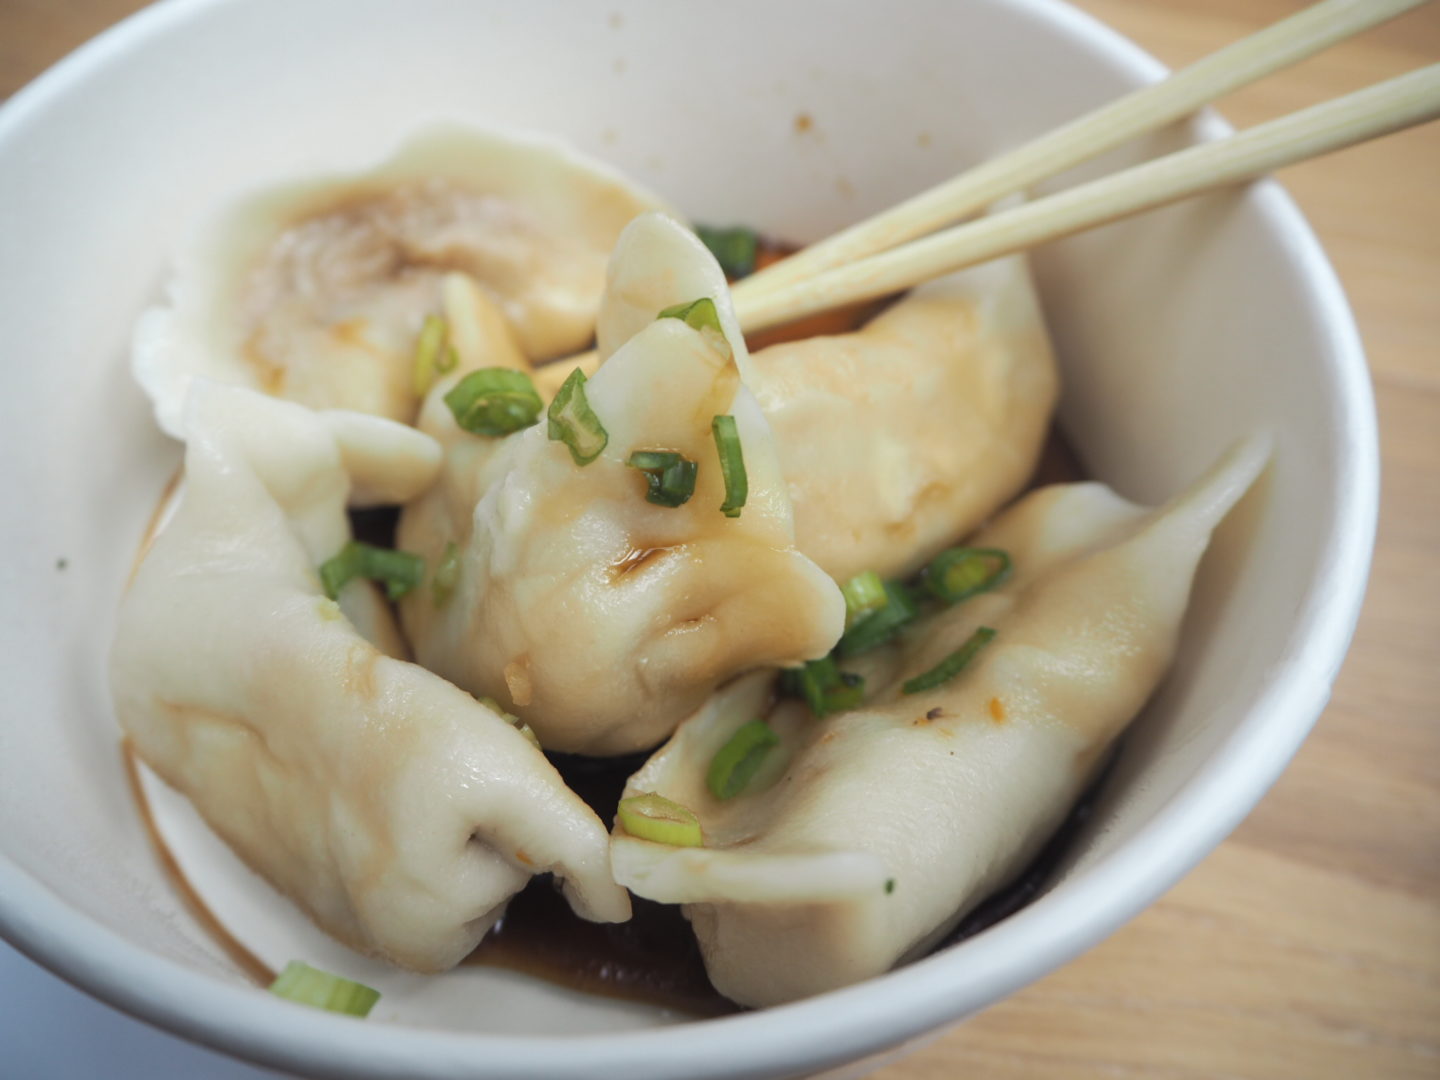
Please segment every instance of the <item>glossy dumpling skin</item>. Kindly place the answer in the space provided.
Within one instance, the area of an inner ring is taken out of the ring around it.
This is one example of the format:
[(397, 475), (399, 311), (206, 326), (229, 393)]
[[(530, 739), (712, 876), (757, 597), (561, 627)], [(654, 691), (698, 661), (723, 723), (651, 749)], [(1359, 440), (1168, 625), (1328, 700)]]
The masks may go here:
[[(324, 415), (245, 390), (197, 381), (187, 411), (186, 486), (173, 518), (150, 547), (122, 604), (110, 664), (116, 715), (142, 758), (167, 782), (187, 795), (214, 830), (249, 864), (336, 938), (361, 951), (422, 972), (442, 971), (465, 957), (532, 875), (553, 870), (575, 910), (588, 919), (619, 922), (629, 916), (628, 899), (609, 876), (605, 829), (525, 736), (493, 711), (421, 667), (386, 655), (362, 637), (321, 589), (315, 568), (350, 537), (344, 507), (351, 481), (344, 466), (371, 459), (342, 449)], [(434, 476), (422, 471), (411, 478), (409, 496)], [(383, 605), (369, 614), (388, 621)]]
[(480, 288), (502, 307), (528, 357), (542, 359), (582, 350), (592, 335), (609, 252), (627, 221), (662, 202), (601, 165), (551, 141), (456, 127), (437, 129), (414, 139), (371, 171), (290, 184), (249, 197), (212, 221), (178, 260), (166, 302), (144, 313), (135, 331), (133, 361), (138, 379), (153, 399), (161, 426), (177, 437), (186, 386), (194, 374), (254, 388), (316, 408), (344, 408), (411, 422), (419, 402), (411, 377), (414, 344), (425, 315), (449, 310), (456, 277)]
[[(399, 546), (433, 557), (455, 542), (461, 571), (453, 596), (442, 605), (418, 593), (401, 602), (402, 621), (420, 662), (477, 695), (494, 697), (529, 723), (546, 748), (605, 756), (655, 746), (722, 681), (752, 667), (794, 663), (826, 653), (842, 631), (844, 604), (836, 584), (795, 548), (791, 510), (769, 429), (740, 377), (745, 358), (719, 268), (693, 235), (660, 214), (635, 221), (618, 243), (610, 279), (625, 279), (634, 265), (647, 266), (684, 295), (659, 290), (654, 304), (586, 386), (589, 403), (608, 431), (609, 443), (596, 461), (577, 467), (563, 443), (549, 439), (544, 422), (475, 452), (478, 458), (455, 475), (448, 464), (435, 492), (404, 510), (398, 532)], [(675, 450), (699, 464), (694, 496), (676, 509), (648, 503), (644, 476), (625, 464), (633, 450)], [(710, 425), (716, 414), (735, 415), (748, 474), (749, 498), (737, 519), (721, 514), (724, 487)], [(694, 330), (678, 319), (654, 319), (658, 308), (693, 299), (697, 272), (721, 310), (725, 333)], [(424, 417), (444, 443), (445, 415), (427, 402)]]
[(755, 353), (750, 384), (775, 434), (795, 510), (797, 546), (840, 582), (868, 569), (892, 579), (909, 576), (955, 539), (977, 527), (1021, 490), (1037, 465), (1059, 389), (1054, 358), (1024, 257), (1015, 256), (948, 276), (913, 291), (856, 332), (778, 344)]
[[(1186, 493), (1156, 511), (1133, 505), (1098, 483), (1059, 485), (1030, 494), (978, 536), (975, 544), (1010, 551), (1016, 570), (1008, 584), (924, 620), (896, 643), (842, 664), (867, 676), (867, 701), (858, 708), (817, 721), (793, 701), (774, 705), (767, 677), (751, 676), (722, 691), (629, 781), (627, 795), (654, 790), (697, 811), (707, 840), (705, 848), (672, 848), (615, 833), (611, 854), (617, 880), (642, 897), (685, 905), (715, 987), (742, 1004), (761, 1006), (808, 996), (878, 974), (935, 943), (967, 911), (1022, 870), (1063, 819), (1113, 741), (1148, 699), (1173, 657), (1194, 571), (1214, 528), (1251, 484), (1267, 457), (1264, 444), (1254, 440), (1237, 448)], [(709, 761), (738, 726), (765, 715), (782, 740), (748, 790), (723, 803), (711, 797), (704, 782)], [(935, 689), (905, 696), (899, 686), (960, 646), (981, 625), (999, 633), (962, 673)]]

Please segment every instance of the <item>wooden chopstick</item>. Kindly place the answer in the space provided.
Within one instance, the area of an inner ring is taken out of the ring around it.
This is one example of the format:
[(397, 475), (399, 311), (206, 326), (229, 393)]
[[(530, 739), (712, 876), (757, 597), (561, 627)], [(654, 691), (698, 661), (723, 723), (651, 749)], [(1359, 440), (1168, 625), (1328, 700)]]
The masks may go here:
[(1440, 117), (1440, 67), (1439, 63), (1248, 129), (1226, 138), (1197, 145), (1022, 206), (963, 224), (778, 289), (752, 295), (742, 307), (737, 298), (737, 316), (746, 332), (759, 330), (837, 306), (887, 295), (966, 267), (1158, 207), (1219, 187), (1260, 176), (1273, 170)]
[(1184, 117), (1219, 98), (1421, 4), (1428, 0), (1325, 0), (1223, 48), (1151, 86), (1142, 88), (815, 244), (737, 283), (732, 292), (741, 308), (752, 296), (872, 255), (961, 220), (1003, 198), (1101, 154), (1136, 137)]
[[(1108, 179), (1126, 178), (1117, 189), (1102, 189), (1103, 179), (1063, 194), (1074, 202), (1057, 204), (1058, 195), (999, 215), (930, 235), (928, 247), (916, 239), (1027, 187), (1196, 110), (1226, 94), (1429, 0), (1323, 0), (1313, 6), (1224, 48), (1157, 83), (1137, 91), (812, 246), (736, 283), (732, 291), (741, 328), (750, 333), (846, 302), (839, 296), (874, 297), (926, 280), (913, 275), (923, 266), (939, 266), (932, 276), (1164, 204), (1218, 185), (1260, 174), (1266, 167), (1237, 173), (1229, 180), (1217, 179), (1216, 167), (1235, 168), (1261, 135), (1275, 126), (1353, 100), (1357, 94), (1249, 130), (1236, 149), (1232, 139), (1200, 146), (1163, 159), (1155, 180), (1135, 179), (1135, 168)], [(551, 396), (573, 369), (594, 373), (598, 357), (592, 352), (538, 367), (534, 381)], [(1219, 163), (1180, 157), (1229, 145)], [(1211, 170), (1187, 183), (1177, 171), (1191, 166)], [(1331, 150), (1398, 128), (1389, 128), (1336, 143)], [(906, 253), (880, 262), (882, 251)], [(880, 279), (906, 283), (879, 287)], [(1300, 157), (1328, 152), (1318, 148)], [(980, 230), (958, 237), (960, 229)]]

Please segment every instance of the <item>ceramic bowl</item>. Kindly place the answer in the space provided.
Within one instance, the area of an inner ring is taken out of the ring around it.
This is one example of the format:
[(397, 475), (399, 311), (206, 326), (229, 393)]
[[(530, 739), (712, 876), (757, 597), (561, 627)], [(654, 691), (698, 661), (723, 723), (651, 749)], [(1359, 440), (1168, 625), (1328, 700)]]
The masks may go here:
[[(1091, 819), (1043, 896), (987, 932), (878, 979), (788, 1006), (699, 1022), (603, 1002), (514, 976), (496, 984), (494, 1009), (352, 1020), (299, 1008), (256, 990), (190, 916), (157, 864), (126, 785), (103, 664), (134, 546), (179, 453), (156, 429), (125, 365), (132, 320), (155, 295), (170, 254), (204, 214), (231, 195), (283, 178), (372, 162), (421, 124), (441, 118), (553, 133), (627, 172), (699, 220), (742, 221), (802, 243), (825, 234), (1163, 74), (1158, 63), (1087, 17), (1051, 0), (908, 0), (900, 4), (736, 0), (724, 5), (627, 0), (590, 4), (477, 0), (172, 0), (140, 13), (78, 51), (0, 109), (0, 459), (5, 460), (1, 637), (7, 704), (0, 728), (0, 932), (28, 954), (101, 998), (156, 1024), (247, 1058), (305, 1074), (351, 1077), (787, 1077), (831, 1068), (846, 1075), (995, 1001), (1093, 945), (1161, 894), (1235, 826), (1277, 776), (1320, 712), (1352, 631), (1368, 567), (1378, 491), (1375, 419), (1363, 357), (1344, 298), (1308, 226), (1274, 183), (1227, 192), (1056, 244), (1037, 254), (1036, 269), (1066, 380), (1060, 421), (1092, 474), (1138, 500), (1156, 501), (1183, 486), (1236, 437), (1265, 427), (1277, 445), (1271, 473), (1221, 530), (1200, 574), (1177, 665), (1128, 738)], [(1048, 186), (1059, 186), (1225, 130), (1205, 118), (1140, 141)]]

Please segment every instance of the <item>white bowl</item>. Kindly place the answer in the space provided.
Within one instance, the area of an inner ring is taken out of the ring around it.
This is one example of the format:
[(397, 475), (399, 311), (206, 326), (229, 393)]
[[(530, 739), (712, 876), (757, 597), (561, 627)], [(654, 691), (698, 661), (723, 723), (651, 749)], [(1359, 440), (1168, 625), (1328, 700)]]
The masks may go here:
[[(473, 1018), (473, 1030), (346, 1019), (301, 1009), (253, 989), (188, 915), (155, 863), (122, 773), (102, 666), (119, 594), (144, 522), (176, 458), (125, 371), (131, 321), (154, 293), (169, 253), (198, 217), (229, 194), (281, 178), (375, 159), (423, 120), (444, 117), (553, 132), (630, 173), (702, 220), (748, 222), (802, 242), (819, 236), (1163, 73), (1156, 62), (1089, 19), (1051, 0), (913, 0), (897, 5), (735, 0), (725, 6), (616, 0), (604, 5), (427, 0), (176, 0), (145, 11), (80, 50), (0, 110), (0, 352), (7, 363), (3, 415), (5, 615), (0, 630), (8, 704), (0, 739), (0, 931), (25, 952), (104, 999), (164, 1027), (247, 1058), (308, 1073), (353, 1077), (776, 1077), (856, 1063), (980, 1009), (1093, 945), (1165, 890), (1234, 827), (1277, 776), (1321, 710), (1351, 633), (1366, 577), (1376, 509), (1377, 453), (1371, 394), (1356, 333), (1333, 274), (1296, 208), (1273, 183), (1188, 204), (1053, 246), (1036, 260), (1067, 383), (1061, 419), (1092, 472), (1134, 498), (1157, 500), (1187, 482), (1233, 438), (1264, 426), (1278, 445), (1271, 475), (1224, 527), (1201, 574), (1178, 665), (1127, 741), (1091, 822), (1045, 896), (981, 935), (879, 979), (789, 1006), (714, 1020), (590, 1035), (602, 1005), (544, 986), (527, 997), (544, 1037), (504, 1034), (503, 1012)], [(1213, 118), (1142, 142), (1082, 171), (1089, 175), (1225, 129)]]

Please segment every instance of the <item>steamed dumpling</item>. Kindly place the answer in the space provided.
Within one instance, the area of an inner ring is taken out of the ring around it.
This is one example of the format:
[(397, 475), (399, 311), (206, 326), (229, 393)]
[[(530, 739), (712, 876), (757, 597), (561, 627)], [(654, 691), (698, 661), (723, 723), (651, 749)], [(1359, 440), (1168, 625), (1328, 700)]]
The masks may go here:
[[(604, 827), (528, 739), (497, 712), (414, 664), (389, 657), (361, 636), (321, 589), (316, 568), (351, 536), (344, 509), (353, 469), (381, 464), (383, 444), (360, 445), (357, 429), (396, 426), (370, 416), (347, 428), (348, 447), (325, 415), (237, 388), (197, 381), (188, 407), (185, 488), (172, 519), (150, 547), (122, 604), (111, 660), (111, 681), (118, 717), (141, 757), (166, 781), (187, 795), (210, 825), (247, 863), (346, 945), (422, 972), (446, 970), (470, 951), (533, 874), (554, 872), (578, 914), (596, 921), (622, 921), (630, 915), (627, 897), (610, 879)], [(408, 498), (431, 482), (433, 469), (412, 471), (388, 461), (380, 471), (389, 494)], [(383, 606), (367, 605), (368, 617), (389, 622)]]
[(581, 350), (593, 333), (607, 257), (625, 223), (662, 203), (597, 163), (551, 142), (456, 128), (435, 131), (410, 142), (388, 161), (368, 172), (295, 184), (250, 197), (216, 220), (179, 262), (166, 304), (146, 312), (136, 329), (133, 366), (154, 402), (160, 425), (178, 437), (186, 385), (193, 374), (251, 387), (316, 408), (346, 408), (410, 422), (419, 401), (411, 379), (415, 340), (425, 316), (464, 302), (454, 290), (479, 286), (502, 307), (528, 357), (542, 359)]
[(773, 345), (754, 354), (750, 384), (774, 432), (795, 511), (797, 546), (840, 582), (869, 569), (887, 578), (909, 577), (957, 537), (970, 532), (1024, 488), (1042, 450), (1059, 388), (1054, 360), (1024, 256), (1014, 256), (945, 277), (913, 291), (856, 332)]
[[(453, 593), (443, 604), (421, 593), (402, 600), (402, 622), (422, 664), (478, 695), (493, 696), (528, 722), (548, 749), (604, 755), (643, 749), (661, 741), (725, 679), (753, 667), (794, 663), (826, 654), (843, 629), (844, 604), (837, 585), (795, 548), (792, 515), (771, 433), (741, 378), (746, 359), (718, 265), (693, 235), (661, 215), (648, 215), (627, 229), (616, 249), (600, 323), (613, 326), (622, 283), (643, 266), (659, 279), (642, 313), (625, 316), (630, 336), (585, 386), (588, 401), (609, 435), (600, 457), (582, 468), (543, 423), (499, 441), (465, 436), (482, 444), (477, 461), (447, 469), (432, 493), (404, 510), (398, 532), (399, 546), (436, 560), (453, 542), (460, 570)], [(646, 500), (646, 477), (625, 463), (634, 450), (671, 450), (698, 464), (694, 495), (678, 508), (655, 505)], [(720, 513), (725, 491), (711, 429), (712, 418), (734, 415), (748, 473), (749, 498), (738, 518)], [(697, 282), (716, 303), (722, 330), (694, 329), (678, 318), (655, 318), (660, 308), (693, 300)], [(446, 418), (431, 396), (424, 422), (446, 442)]]
[[(794, 509), (797, 547), (841, 583), (868, 569), (890, 579), (910, 576), (958, 536), (973, 530), (1022, 490), (1039, 461), (1058, 394), (1056, 364), (1024, 256), (1017, 255), (953, 274), (913, 290), (857, 331), (776, 344), (754, 353), (744, 374), (773, 432)], [(645, 279), (627, 282), (629, 302), (608, 301), (598, 328), (598, 358), (602, 363), (637, 312), (645, 310)], [(539, 372), (542, 385), (555, 386), (567, 368), (559, 365)]]
[[(1236, 449), (1186, 493), (1156, 511), (1133, 505), (1098, 483), (1053, 486), (1030, 494), (972, 541), (1011, 553), (1016, 570), (1006, 585), (922, 620), (895, 643), (841, 664), (867, 676), (867, 700), (860, 707), (816, 721), (796, 702), (775, 703), (767, 676), (751, 676), (722, 691), (628, 782), (626, 795), (652, 791), (691, 808), (700, 816), (706, 847), (668, 847), (616, 832), (611, 845), (617, 880), (643, 898), (685, 905), (715, 987), (738, 1002), (758, 1006), (793, 1000), (873, 976), (935, 944), (972, 906), (1016, 876), (1058, 826), (1111, 744), (1148, 698), (1171, 662), (1194, 571), (1213, 530), (1253, 481), (1265, 461), (1266, 447), (1254, 440)], [(722, 803), (709, 794), (707, 766), (737, 728), (764, 716), (781, 739), (746, 790)], [(901, 683), (935, 666), (983, 626), (998, 633), (961, 673), (938, 687), (905, 696)]]

